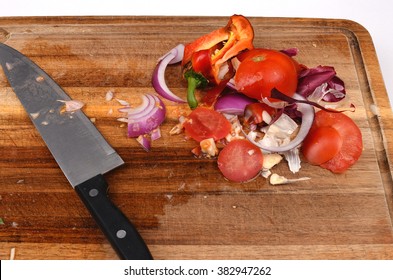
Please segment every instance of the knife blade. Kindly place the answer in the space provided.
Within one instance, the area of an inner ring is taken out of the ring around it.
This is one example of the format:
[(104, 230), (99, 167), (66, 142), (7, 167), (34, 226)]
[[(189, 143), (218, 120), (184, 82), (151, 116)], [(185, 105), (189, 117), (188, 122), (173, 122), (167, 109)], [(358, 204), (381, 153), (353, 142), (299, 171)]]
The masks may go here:
[(81, 110), (70, 113), (63, 110), (65, 101), (72, 100), (54, 80), (30, 59), (13, 48), (0, 42), (0, 63), (11, 87), (15, 93), (61, 169), (71, 185), (75, 190), (121, 259), (152, 259), (152, 256), (146, 244), (135, 227), (128, 219), (112, 202), (107, 195), (108, 186), (103, 175), (125, 162), (107, 142), (90, 120)]

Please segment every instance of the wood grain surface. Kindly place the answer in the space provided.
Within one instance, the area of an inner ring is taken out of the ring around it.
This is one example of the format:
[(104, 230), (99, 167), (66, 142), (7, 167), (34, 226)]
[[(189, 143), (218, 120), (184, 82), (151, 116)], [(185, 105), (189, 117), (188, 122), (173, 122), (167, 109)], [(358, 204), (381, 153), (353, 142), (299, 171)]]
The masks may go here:
[[(85, 112), (88, 117), (95, 119), (96, 126), (127, 164), (105, 175), (110, 185), (109, 196), (135, 224), (157, 259), (393, 259), (393, 180), (393, 118), (371, 37), (363, 27), (352, 21), (290, 18), (249, 18), (255, 30), (254, 46), (278, 49), (297, 47), (300, 51), (297, 57), (298, 61), (308, 66), (331, 65), (345, 82), (347, 91), (356, 107), (356, 112), (350, 114), (363, 133), (364, 150), (359, 162), (344, 174), (336, 175), (321, 168), (304, 163), (299, 174), (292, 174), (284, 161), (274, 168), (275, 172), (290, 178), (309, 176), (311, 180), (288, 185), (272, 186), (262, 177), (252, 182), (243, 184), (227, 182), (221, 175), (214, 160), (194, 158), (189, 151), (197, 144), (181, 135), (169, 136), (169, 130), (175, 125), (178, 112), (188, 108), (165, 100), (169, 113), (162, 127), (163, 137), (154, 143), (151, 151), (147, 153), (132, 139), (126, 137), (126, 129), (117, 121), (119, 104), (115, 101), (105, 101), (105, 94), (111, 89), (116, 97), (137, 104), (142, 93), (152, 92), (151, 75), (158, 58), (179, 43), (185, 43), (226, 24), (229, 19), (224, 17), (27, 17), (23, 18), (0, 18), (0, 41), (13, 47), (32, 59), (59, 83), (72, 98), (86, 102)], [(15, 248), (15, 259), (116, 259), (117, 256), (60, 170), (11, 89), (2, 71), (0, 71), (0, 218), (4, 221), (0, 226), (0, 259), (9, 259), (11, 249)], [(177, 95), (185, 97), (187, 84), (181, 79), (181, 68), (177, 65), (169, 67), (167, 74), (168, 85)]]

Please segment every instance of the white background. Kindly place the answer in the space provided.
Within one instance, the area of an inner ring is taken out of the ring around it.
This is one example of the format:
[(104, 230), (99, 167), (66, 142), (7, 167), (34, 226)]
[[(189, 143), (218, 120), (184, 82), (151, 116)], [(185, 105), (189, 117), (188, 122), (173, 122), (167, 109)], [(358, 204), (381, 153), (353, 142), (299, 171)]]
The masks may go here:
[(393, 104), (393, 5), (390, 0), (371, 0), (367, 1), (359, 0), (101, 0), (65, 0), (61, 1), (51, 0), (0, 0), (0, 17), (5, 16), (57, 16), (78, 15), (82, 16), (91, 15), (143, 15), (186, 16), (194, 15), (211, 16), (229, 16), (233, 14), (241, 14), (245, 16), (268, 17), (295, 17), (318, 18), (349, 19), (357, 22), (364, 26), (369, 32), (375, 45), (379, 61), (391, 104)]
[[(370, 260), (330, 260), (309, 261), (271, 260), (204, 260), (200, 261), (190, 260), (121, 261), (117, 260), (57, 261), (28, 261), (20, 260), (16, 261), (3, 261), (1, 275), (3, 280), (38, 279), (42, 280), (63, 279), (81, 279), (86, 278), (99, 280), (103, 279), (118, 280), (145, 280), (150, 279), (155, 280), (159, 279), (172, 280), (187, 280), (191, 279), (200, 280), (233, 279), (240, 280), (261, 279), (278, 280), (297, 279), (308, 280), (355, 279), (368, 279), (391, 280), (393, 271), (393, 260), (387, 260), (376, 261)], [(134, 275), (124, 275), (124, 269), (131, 267), (136, 270), (144, 268), (151, 269), (177, 269), (181, 267), (186, 272), (190, 269), (208, 269), (209, 275), (191, 276), (170, 276)], [(219, 274), (219, 267), (254, 267), (259, 268), (267, 266), (271, 268), (270, 275), (246, 275), (242, 274), (233, 276)]]

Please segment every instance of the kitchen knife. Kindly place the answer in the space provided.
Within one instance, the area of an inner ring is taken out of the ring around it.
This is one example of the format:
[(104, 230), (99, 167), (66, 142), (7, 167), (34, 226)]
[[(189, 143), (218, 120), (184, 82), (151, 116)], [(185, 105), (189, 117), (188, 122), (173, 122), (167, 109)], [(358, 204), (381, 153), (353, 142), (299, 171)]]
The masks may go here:
[(0, 62), (4, 72), (11, 86), (60, 167), (68, 180), (92, 215), (101, 229), (121, 259), (152, 259), (151, 253), (137, 230), (127, 218), (110, 200), (107, 195), (108, 187), (103, 174), (123, 164), (123, 160), (106, 141), (89, 119), (85, 116), (81, 110), (70, 112), (64, 112), (64, 101), (72, 100), (57, 83), (30, 59), (14, 49), (0, 42)]

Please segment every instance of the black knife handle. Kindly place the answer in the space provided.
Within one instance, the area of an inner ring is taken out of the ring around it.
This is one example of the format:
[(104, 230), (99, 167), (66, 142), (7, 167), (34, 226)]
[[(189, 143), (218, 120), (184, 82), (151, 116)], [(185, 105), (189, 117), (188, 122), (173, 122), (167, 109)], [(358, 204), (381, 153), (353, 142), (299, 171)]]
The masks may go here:
[(123, 213), (113, 204), (107, 195), (107, 183), (102, 175), (98, 175), (76, 186), (75, 189), (81, 199), (117, 253), (121, 259), (132, 260), (146, 260), (153, 259), (151, 254), (146, 244), (136, 229)]

